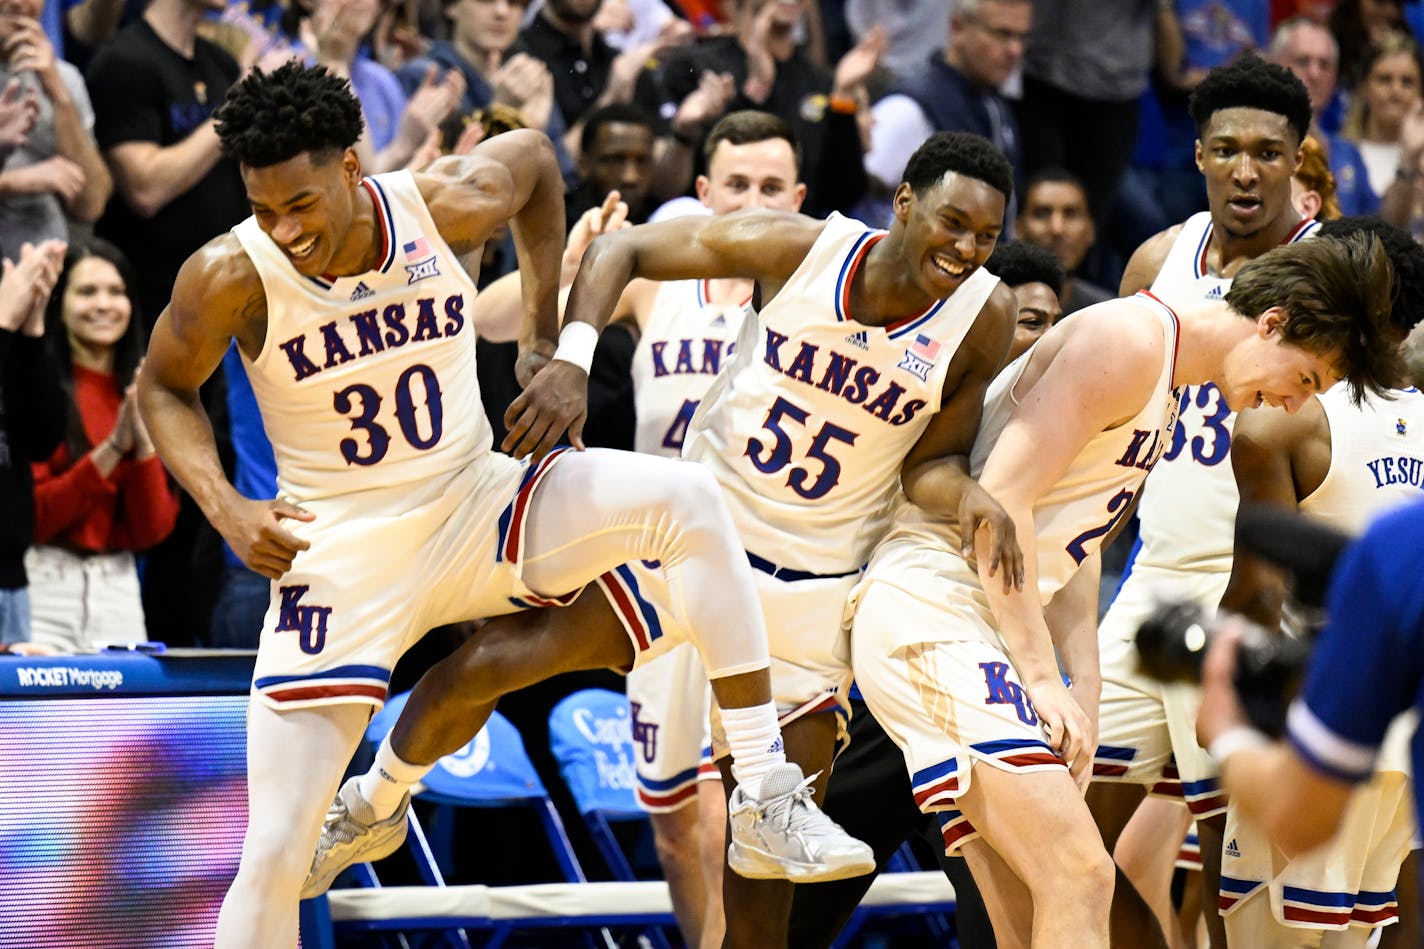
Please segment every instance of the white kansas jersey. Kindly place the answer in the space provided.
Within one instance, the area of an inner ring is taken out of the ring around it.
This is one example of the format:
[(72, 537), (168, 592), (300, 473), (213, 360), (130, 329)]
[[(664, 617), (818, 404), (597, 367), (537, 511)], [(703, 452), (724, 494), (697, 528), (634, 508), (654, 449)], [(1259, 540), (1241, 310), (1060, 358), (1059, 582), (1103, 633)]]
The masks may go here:
[(732, 305), (710, 303), (708, 282), (702, 279), (667, 282), (659, 286), (633, 356), (631, 369), (637, 422), (634, 447), (637, 451), (679, 457), (689, 424), (698, 405), (733, 350), (751, 299)]
[[(1041, 599), (1044, 604), (1074, 575), (1081, 563), (1100, 548), (1103, 539), (1130, 508), (1134, 494), (1163, 453), (1174, 426), (1177, 402), (1172, 386), (1180, 327), (1172, 310), (1148, 294), (1141, 293), (1132, 298), (1144, 311), (1142, 318), (1160, 320), (1163, 331), (1161, 369), (1150, 396), (1134, 416), (1122, 424), (1094, 435), (1079, 451), (1057, 482), (1035, 503), (1033, 511)], [(980, 429), (971, 454), (971, 473), (978, 479), (995, 444), (1019, 404), (1013, 393), (1034, 352), (1032, 347), (998, 375), (988, 388)], [(894, 536), (911, 535), (935, 549), (960, 550), (957, 524), (949, 519), (936, 517), (907, 501), (902, 501), (895, 515)]]
[[(1230, 462), (1230, 440), (1235, 418), (1215, 384), (1181, 387), (1178, 419), (1173, 438), (1151, 478), (1139, 508), (1141, 546), (1134, 563), (1162, 568), (1225, 572), (1231, 569), (1235, 516), (1239, 498)], [(1166, 301), (1219, 300), (1230, 287), (1231, 280), (1211, 275), (1206, 268), (1212, 230), (1211, 213), (1203, 211), (1187, 219), (1151, 287), (1153, 294)], [(1304, 220), (1283, 243), (1297, 241), (1313, 233), (1319, 224)]]
[(1318, 396), (1328, 420), (1332, 455), (1329, 470), (1319, 487), (1299, 503), (1300, 510), (1351, 534), (1361, 533), (1369, 521), (1384, 510), (1419, 498), (1424, 489), (1424, 396), (1415, 388), (1391, 391), (1392, 401), (1368, 394), (1360, 406), (1350, 403), (1348, 386), (1339, 383)]
[(360, 183), (374, 204), (382, 257), (375, 269), (352, 277), (303, 277), (251, 217), (232, 228), (262, 279), (268, 309), (265, 343), (256, 360), (244, 360), (277, 464), (281, 495), (300, 501), (411, 482), (459, 468), (491, 448), (492, 433), (481, 403), (476, 371), (474, 334), (465, 315), (477, 289), (441, 237), (410, 173), (401, 171), (367, 178)]
[(981, 268), (972, 273), (948, 299), (935, 302), (925, 311), (883, 328), (859, 323), (849, 311), (850, 287), (869, 250), (886, 233), (833, 214), (800, 266), (758, 316), (745, 322), (734, 355), (695, 415), (683, 454), (708, 466), (720, 481), (747, 550), (785, 567), (827, 575), (860, 569), (886, 527), (904, 458), (939, 408), (947, 367), (999, 279)]

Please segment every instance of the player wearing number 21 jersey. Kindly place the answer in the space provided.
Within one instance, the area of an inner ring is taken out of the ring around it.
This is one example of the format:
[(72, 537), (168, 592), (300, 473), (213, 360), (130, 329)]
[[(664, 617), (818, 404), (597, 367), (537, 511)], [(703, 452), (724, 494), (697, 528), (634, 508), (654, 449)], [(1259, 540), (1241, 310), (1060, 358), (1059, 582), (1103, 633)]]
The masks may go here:
[[(1176, 387), (1215, 381), (1230, 403), (1244, 404), (1262, 393), (1274, 404), (1296, 405), (1343, 373), (1358, 387), (1381, 385), (1380, 358), (1391, 276), (1383, 249), (1372, 237), (1284, 246), (1248, 265), (1224, 300), (1159, 299), (1149, 294), (1099, 304), (1058, 325), (994, 381), (972, 463), (982, 486), (1005, 507), (1024, 542), (1024, 589), (1005, 589), (980, 543), (977, 570), (962, 553), (968, 539), (953, 521), (904, 503), (853, 598), (852, 658), (860, 690), (878, 721), (903, 750), (917, 802), (924, 811), (940, 811), (947, 849), (962, 850), (982, 888), (997, 931), (1020, 931), (1034, 945), (1107, 945), (1113, 866), (1074, 780), (1085, 781), (1095, 748), (1093, 722), (1099, 686), (1095, 628), (1098, 554), (1102, 539), (1161, 456), (1176, 416)], [(1027, 889), (1033, 912), (1004, 898)], [(1357, 334), (1374, 342), (1364, 356), (1349, 346)], [(1065, 689), (1058, 658), (1073, 682)]]

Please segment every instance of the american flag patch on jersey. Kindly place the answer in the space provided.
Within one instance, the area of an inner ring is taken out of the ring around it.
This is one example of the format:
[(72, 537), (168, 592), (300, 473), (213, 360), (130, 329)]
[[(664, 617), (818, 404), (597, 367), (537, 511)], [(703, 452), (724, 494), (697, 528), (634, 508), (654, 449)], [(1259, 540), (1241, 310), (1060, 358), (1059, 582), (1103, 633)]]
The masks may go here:
[(933, 362), (937, 357), (941, 348), (938, 342), (923, 334), (918, 334), (909, 348), (910, 353), (928, 361)]
[(403, 245), (403, 252), (407, 258), (424, 258), (432, 253), (429, 243), (425, 237), (421, 236), (414, 240)]

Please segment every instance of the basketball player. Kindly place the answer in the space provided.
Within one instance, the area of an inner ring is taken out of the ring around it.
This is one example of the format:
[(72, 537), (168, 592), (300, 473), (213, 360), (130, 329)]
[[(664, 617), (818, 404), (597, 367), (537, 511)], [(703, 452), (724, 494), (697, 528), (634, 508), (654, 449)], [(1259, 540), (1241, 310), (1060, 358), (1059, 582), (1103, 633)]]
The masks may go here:
[[(823, 804), (825, 812), (873, 850), (880, 868), (910, 835), (918, 833), (942, 852), (938, 821), (932, 816), (921, 813), (914, 800), (900, 752), (853, 689), (849, 746), (839, 758)], [(1019, 319), (1007, 358), (1011, 363), (1058, 322), (1063, 313), (1058, 299), (1066, 279), (1059, 260), (1047, 249), (1019, 240), (1000, 241), (984, 266), (1014, 292)], [(789, 944), (795, 949), (820, 949), (833, 943), (875, 879), (874, 873), (845, 880), (797, 886), (793, 900)], [(945, 857), (940, 861), (956, 892), (955, 929), (960, 945), (968, 949), (994, 945), (993, 935), (972, 878), (962, 859)]]
[[(1193, 739), (1197, 691), (1189, 686), (1163, 686), (1136, 673), (1135, 631), (1161, 596), (1192, 599), (1214, 611), (1229, 577), (1237, 495), (1228, 461), (1233, 413), (1217, 387), (1209, 383), (1182, 390), (1177, 425), (1167, 449), (1145, 488), (1140, 504), (1140, 546), (1128, 577), (1099, 627), (1103, 685), (1098, 756), (1088, 800), (1110, 853), (1122, 829), (1147, 790), (1161, 783), (1174, 790), (1179, 784), (1198, 823), (1206, 894), (1216, 892), (1224, 807), (1211, 762)], [(1291, 180), (1311, 117), (1309, 95), (1300, 80), (1284, 68), (1250, 55), (1212, 72), (1193, 90), (1189, 105), (1198, 133), (1196, 160), (1205, 178), (1210, 209), (1149, 239), (1131, 257), (1120, 288), (1125, 296), (1149, 286), (1159, 296), (1190, 295), (1203, 300), (1219, 299), (1243, 265), (1276, 246), (1305, 238), (1317, 227), (1292, 207)], [(1208, 923), (1215, 949), (1225, 946), (1220, 917), (1208, 910)], [(1144, 893), (1149, 905), (1162, 902), (1154, 894)]]
[[(1220, 899), (1230, 945), (1290, 949), (1297, 946), (1364, 947), (1374, 929), (1388, 925), (1384, 937), (1398, 936), (1395, 884), (1415, 832), (1408, 771), (1408, 742), (1416, 720), (1411, 715), (1392, 730), (1371, 780), (1353, 791), (1341, 829), (1325, 847), (1287, 858), (1273, 850), (1267, 838), (1228, 804)], [(1339, 385), (1309, 400), (1295, 416), (1270, 408), (1244, 410), (1238, 417), (1232, 438), (1232, 466), (1243, 504), (1270, 505), (1306, 513), (1353, 536), (1387, 509), (1420, 499), (1424, 479), (1410, 472), (1424, 471), (1424, 396), (1415, 388), (1397, 389), (1355, 405)], [(1347, 219), (1323, 225), (1321, 237), (1364, 226), (1372, 228), (1388, 249), (1399, 287), (1392, 318), (1398, 339), (1405, 337), (1424, 313), (1424, 251), (1406, 232), (1374, 219)], [(1238, 546), (1221, 608), (1243, 614), (1269, 630), (1280, 626), (1286, 591), (1285, 573)]]
[[(700, 643), (719, 699), (738, 713), (734, 766), (759, 815), (816, 823), (818, 870), (841, 871), (865, 850), (795, 795), (764, 800), (763, 780), (785, 766), (770, 695), (764, 627), (740, 547), (712, 481), (671, 461), (615, 452), (548, 452), (549, 444), (523, 426), (507, 446), (542, 459), (525, 464), (491, 451), (465, 313), (476, 287), (456, 262), (509, 220), (521, 258), (530, 327), (572, 381), (585, 378), (592, 342), (555, 338), (557, 277), (562, 240), (562, 186), (549, 141), (539, 133), (509, 132), (420, 176), (404, 172), (363, 179), (353, 146), (362, 132), (361, 110), (348, 82), (293, 62), (268, 75), (256, 70), (229, 92), (216, 126), (225, 152), (238, 160), (254, 215), (187, 261), (154, 332), (139, 389), (141, 411), (166, 464), (248, 566), (275, 581), (256, 665), (248, 725), (249, 825), (239, 869), (219, 917), (216, 945), (270, 947), (295, 943), (298, 899), (326, 808), (374, 707), (384, 702), (391, 668), (405, 647), (428, 627), (556, 600), (628, 560), (661, 560), (682, 632)], [(223, 475), (197, 391), (236, 339), (278, 460), (280, 498), (271, 502), (242, 499)], [(584, 645), (603, 664), (632, 663), (635, 649), (625, 640)]]
[[(842, 621), (845, 599), (883, 528), (899, 485), (929, 509), (988, 524), (994, 539), (985, 556), (1009, 583), (1018, 571), (999, 508), (964, 474), (987, 383), (1001, 364), (1014, 330), (1013, 294), (981, 267), (996, 243), (1012, 183), (1008, 161), (983, 138), (958, 132), (933, 135), (913, 156), (894, 198), (895, 216), (887, 233), (835, 215), (826, 222), (760, 209), (646, 225), (599, 236), (586, 254), (568, 302), (569, 319), (598, 327), (610, 316), (630, 279), (754, 279), (760, 299), (758, 319), (745, 321), (736, 349), (689, 424), (683, 453), (712, 472), (734, 514), (774, 640), (773, 681), (788, 754), (812, 776), (783, 790), (805, 800), (822, 792), (842, 728), (849, 653)], [(477, 645), (441, 664), (421, 681), (390, 739), (401, 758), (438, 748), (437, 737), (468, 739), (470, 714), (508, 688), (476, 654)], [(761, 850), (734, 839), (728, 850), (724, 889), (727, 946), (784, 945), (791, 887), (773, 879)], [(571, 608), (584, 632), (622, 623), (666, 629), (676, 620), (660, 570), (635, 562), (603, 589), (649, 609), (613, 611), (590, 591)], [(557, 360), (532, 380), (521, 404), (540, 406), (530, 430), (556, 433), (583, 416), (579, 396)], [(516, 651), (537, 651), (539, 637), (512, 640), (497, 672), (518, 677)], [(728, 804), (733, 825), (745, 824), (756, 806), (734, 789)], [(719, 703), (721, 725), (740, 714)], [(867, 847), (861, 874), (874, 867)]]
[[(858, 685), (873, 714), (903, 752), (916, 800), (924, 811), (940, 811), (946, 849), (963, 852), (985, 897), (1000, 945), (1107, 946), (1114, 869), (1077, 787), (1091, 774), (1099, 682), (1095, 623), (1100, 545), (1166, 447), (1177, 408), (1176, 387), (1215, 381), (1231, 405), (1273, 404), (1295, 412), (1306, 398), (1345, 377), (1354, 392), (1379, 389), (1390, 379), (1392, 348), (1385, 338), (1392, 275), (1384, 249), (1369, 235), (1280, 247), (1244, 267), (1223, 299), (1201, 301), (1190, 291), (1163, 298), (1145, 294), (1092, 306), (1060, 324), (996, 379), (988, 394), (971, 470), (1013, 518), (1018, 536), (1035, 538), (1024, 550), (1024, 589), (1005, 589), (991, 578), (985, 556), (976, 570), (962, 551), (971, 538), (950, 519), (903, 502), (853, 597), (852, 660)], [(1072, 684), (1065, 688), (1059, 658)]]
[[(719, 786), (700, 778), (721, 778), (702, 753), (708, 741), (707, 675), (695, 650), (685, 643), (632, 670), (626, 677), (636, 755), (638, 801), (650, 814), (657, 851), (687, 945), (718, 946), (722, 939), (721, 884), (727, 804)], [(748, 279), (689, 280), (660, 283), (638, 279), (628, 283), (610, 319), (631, 324), (638, 338), (632, 368), (636, 415), (635, 450), (678, 458), (691, 418), (723, 362), (730, 358), (755, 288)], [(748, 110), (725, 115), (709, 132), (703, 148), (707, 173), (696, 178), (697, 197), (714, 216), (749, 208), (798, 211), (807, 189), (798, 179), (799, 150), (789, 125), (770, 113)]]

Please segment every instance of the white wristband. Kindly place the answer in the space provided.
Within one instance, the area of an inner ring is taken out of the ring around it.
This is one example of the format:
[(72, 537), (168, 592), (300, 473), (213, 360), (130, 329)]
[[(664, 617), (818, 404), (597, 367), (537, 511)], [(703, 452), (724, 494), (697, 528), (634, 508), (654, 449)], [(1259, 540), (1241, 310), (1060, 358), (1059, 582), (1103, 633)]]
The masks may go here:
[(574, 321), (564, 325), (560, 334), (558, 347), (552, 359), (565, 361), (577, 366), (586, 372), (590, 371), (599, 334), (598, 330), (588, 322)]
[(1239, 725), (1228, 729), (1212, 740), (1208, 749), (1208, 754), (1219, 766), (1224, 764), (1231, 755), (1241, 751), (1256, 751), (1270, 746), (1272, 742), (1263, 732), (1246, 725)]

